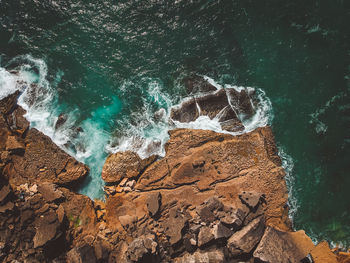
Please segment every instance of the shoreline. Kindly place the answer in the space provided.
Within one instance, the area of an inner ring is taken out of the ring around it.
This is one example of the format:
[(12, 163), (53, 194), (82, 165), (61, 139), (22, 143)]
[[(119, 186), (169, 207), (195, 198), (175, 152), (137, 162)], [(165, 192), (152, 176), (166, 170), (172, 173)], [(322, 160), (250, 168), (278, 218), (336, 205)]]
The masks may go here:
[[(130, 152), (112, 154), (106, 161), (102, 176), (108, 183), (106, 190), (109, 194), (105, 203), (91, 200), (86, 196), (75, 193), (74, 189), (87, 174), (88, 169), (60, 149), (46, 136), (30, 126), (23, 116), (25, 111), (16, 104), (18, 92), (0, 101), (1, 119), (1, 214), (1, 244), (0, 257), (6, 262), (16, 259), (46, 262), (54, 259), (58, 262), (110, 262), (142, 262), (149, 258), (153, 262), (184, 262), (205, 257), (211, 262), (236, 262), (232, 260), (279, 262), (275, 259), (303, 260), (310, 253), (314, 262), (348, 262), (350, 254), (339, 251), (334, 254), (323, 241), (315, 247), (303, 231), (293, 232), (288, 216), (287, 193), (283, 171), (270, 127), (259, 128), (250, 133), (234, 136), (202, 130), (179, 129), (170, 131), (170, 139), (166, 145), (166, 156), (162, 158), (154, 156), (142, 161), (137, 155)], [(246, 240), (254, 240), (248, 246)]]

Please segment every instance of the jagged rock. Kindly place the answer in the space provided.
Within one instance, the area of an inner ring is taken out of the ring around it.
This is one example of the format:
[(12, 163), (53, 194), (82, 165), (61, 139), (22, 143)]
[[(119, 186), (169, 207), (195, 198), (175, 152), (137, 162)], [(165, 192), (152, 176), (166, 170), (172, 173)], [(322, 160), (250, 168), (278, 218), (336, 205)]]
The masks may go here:
[(255, 219), (246, 226), (239, 231), (235, 233), (229, 238), (227, 242), (227, 246), (230, 252), (234, 256), (250, 253), (252, 250), (258, 243), (263, 235), (265, 227), (263, 217), (260, 217)]
[(215, 239), (226, 239), (230, 237), (233, 233), (233, 231), (228, 228), (221, 223), (217, 223), (213, 228), (213, 232)]
[[(130, 245), (129, 246), (127, 252), (127, 257), (133, 262), (153, 262), (152, 257), (154, 259), (156, 257), (156, 253), (158, 244), (154, 241), (154, 236), (152, 235), (147, 235), (149, 236), (134, 239)], [(148, 259), (149, 261), (146, 260)]]
[(215, 239), (215, 237), (212, 229), (206, 226), (202, 226), (204, 227), (201, 227), (198, 236), (198, 246), (200, 247), (208, 245), (209, 243)]
[(193, 75), (195, 76), (191, 76), (184, 78), (183, 82), (185, 87), (188, 92), (194, 94), (200, 92), (212, 92), (217, 90), (217, 88), (211, 84), (202, 77), (201, 76)]
[(105, 182), (110, 183), (114, 183), (118, 184), (124, 178), (136, 178), (142, 170), (141, 161), (142, 161), (138, 154), (134, 152), (130, 151), (120, 152), (113, 154), (109, 155), (103, 167), (102, 173), (102, 177)]
[(257, 259), (263, 262), (272, 263), (299, 263), (308, 255), (310, 251), (314, 246), (310, 238), (307, 237), (304, 232), (298, 232), (292, 233), (279, 231), (271, 227), (267, 227), (267, 228), (258, 246), (255, 250), (253, 256)]
[(171, 109), (170, 118), (175, 121), (184, 122), (190, 122), (196, 120), (199, 116), (199, 112), (197, 107), (196, 100), (193, 98), (188, 100), (181, 103), (178, 107), (174, 107)]
[(96, 263), (97, 261), (94, 252), (93, 248), (89, 245), (86, 244), (79, 247), (76, 247), (70, 250), (67, 254), (66, 262), (69, 263)]
[(220, 218), (220, 222), (227, 226), (234, 227), (235, 229), (239, 228), (242, 224), (245, 217), (245, 213), (240, 209), (235, 209), (232, 211), (228, 211), (222, 214), (224, 215)]
[(58, 190), (56, 185), (55, 185), (51, 183), (41, 183), (43, 184), (38, 184), (38, 190), (42, 195), (47, 202), (53, 202), (60, 199), (64, 198), (62, 191)]
[(321, 263), (325, 262), (330, 263), (338, 263), (337, 258), (332, 252), (329, 247), (328, 243), (324, 241), (321, 241), (316, 247), (311, 250), (311, 256), (314, 263)]
[(256, 210), (256, 209), (260, 203), (263, 198), (264, 195), (255, 191), (244, 191), (239, 194), (239, 198), (241, 199), (242, 203), (246, 204), (251, 210)]
[(82, 180), (88, 174), (88, 167), (71, 157), (52, 142), (50, 138), (44, 135), (32, 127), (28, 132), (25, 138), (26, 147), (23, 156), (13, 155), (10, 163), (7, 164), (4, 170), (4, 174), (9, 178), (10, 185), (14, 187), (25, 183), (48, 182), (54, 183), (60, 185), (65, 185), (69, 187), (74, 187), (76, 183)]
[(34, 236), (33, 240), (34, 244), (34, 248), (40, 247), (46, 245), (49, 241), (53, 240), (56, 236), (59, 225), (58, 221), (56, 221), (57, 217), (55, 212), (51, 212), (53, 213), (48, 213), (45, 215), (39, 218), (37, 223), (35, 236)]
[(176, 263), (187, 263), (191, 262), (206, 263), (221, 263), (226, 262), (224, 254), (221, 250), (216, 250), (212, 251), (196, 251), (195, 253), (191, 254), (187, 253), (181, 257), (175, 258), (173, 262)]
[(216, 218), (216, 217), (209, 207), (207, 206), (203, 206), (205, 207), (201, 207), (198, 213), (202, 222), (209, 223), (213, 222)]
[(184, 217), (178, 216), (170, 217), (164, 224), (163, 228), (165, 229), (165, 234), (169, 237), (169, 241), (170, 245), (176, 245), (182, 238), (182, 232), (188, 222), (188, 219)]
[(161, 195), (158, 191), (157, 193), (151, 194), (149, 196), (147, 202), (147, 207), (149, 212), (151, 216), (155, 216), (158, 212), (160, 207), (161, 201)]
[(55, 129), (57, 129), (61, 127), (67, 120), (67, 115), (63, 113), (61, 113), (58, 117), (58, 118), (55, 124)]

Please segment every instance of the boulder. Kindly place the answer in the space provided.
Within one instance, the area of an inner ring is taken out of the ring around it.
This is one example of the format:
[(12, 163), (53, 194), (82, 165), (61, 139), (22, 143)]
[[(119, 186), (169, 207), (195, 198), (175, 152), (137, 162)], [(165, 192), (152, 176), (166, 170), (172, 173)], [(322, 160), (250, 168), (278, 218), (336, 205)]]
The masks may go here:
[(186, 89), (188, 93), (193, 94), (194, 94), (202, 92), (212, 92), (217, 90), (217, 88), (211, 84), (202, 77), (197, 75), (192, 75), (194, 76), (189, 76), (183, 79), (183, 82)]
[(214, 225), (213, 230), (213, 232), (215, 239), (226, 239), (230, 237), (233, 233), (234, 232), (221, 223), (217, 223), (219, 224)]
[(102, 178), (105, 182), (118, 184), (125, 178), (136, 178), (142, 170), (141, 161), (142, 161), (138, 154), (134, 152), (130, 151), (124, 152), (118, 152), (114, 154), (109, 155), (103, 167), (102, 174)]
[(58, 118), (55, 124), (55, 128), (56, 130), (62, 126), (67, 120), (67, 118), (68, 118), (66, 114), (62, 113), (58, 116)]
[(33, 239), (34, 244), (34, 248), (40, 247), (46, 245), (47, 243), (55, 238), (58, 232), (59, 223), (58, 222), (56, 213), (51, 210), (47, 213), (46, 213), (37, 220), (36, 226), (36, 230), (35, 235)]
[(89, 245), (85, 244), (78, 247), (75, 247), (73, 248), (67, 253), (66, 260), (67, 263), (95, 263), (97, 262), (95, 254), (94, 253), (94, 249)]
[(152, 235), (149, 235), (134, 239), (128, 247), (127, 254), (127, 258), (131, 260), (133, 262), (154, 262), (157, 257), (157, 250), (158, 244), (154, 240), (154, 236)]
[(224, 253), (220, 250), (214, 250), (212, 251), (196, 251), (195, 253), (191, 254), (187, 253), (180, 257), (175, 258), (173, 262), (176, 263), (187, 263), (191, 262), (206, 263), (222, 263), (227, 262), (225, 259)]
[(302, 231), (294, 233), (287, 232), (283, 232), (268, 226), (258, 246), (255, 250), (253, 254), (254, 258), (262, 262), (273, 263), (299, 263), (305, 258), (306, 258), (310, 251), (314, 246), (310, 238), (306, 236), (304, 232)]
[(237, 256), (243, 254), (249, 254), (258, 243), (262, 237), (264, 233), (265, 226), (263, 217), (258, 217), (251, 222), (246, 226), (232, 235), (227, 242), (227, 246), (230, 252), (233, 256)]
[(215, 238), (214, 234), (212, 229), (206, 226), (202, 226), (204, 227), (201, 227), (198, 236), (198, 246), (201, 247), (205, 246), (211, 243)]

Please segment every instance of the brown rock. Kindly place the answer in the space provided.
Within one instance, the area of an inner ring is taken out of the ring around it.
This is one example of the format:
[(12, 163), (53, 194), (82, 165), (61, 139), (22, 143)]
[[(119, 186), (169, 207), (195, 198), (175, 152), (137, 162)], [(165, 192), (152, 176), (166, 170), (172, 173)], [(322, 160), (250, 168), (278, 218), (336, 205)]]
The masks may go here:
[(233, 231), (228, 228), (221, 223), (217, 223), (213, 228), (213, 232), (215, 239), (226, 239), (230, 237), (233, 233)]
[(18, 139), (18, 137), (14, 136), (8, 136), (7, 139), (6, 146), (6, 150), (11, 152), (14, 153), (23, 153), (25, 150), (25, 146), (23, 142)]
[(239, 194), (239, 197), (244, 204), (248, 206), (251, 210), (256, 210), (256, 209), (262, 200), (264, 195), (255, 191), (244, 191)]
[(82, 180), (88, 174), (88, 168), (83, 164), (76, 161), (52, 142), (50, 138), (44, 135), (35, 129), (33, 128), (28, 131), (25, 140), (26, 147), (23, 156), (16, 155), (12, 156), (11, 162), (5, 166), (4, 173), (9, 179), (10, 184), (14, 187), (25, 183), (48, 182), (54, 183), (60, 185), (65, 185), (68, 187), (74, 187), (76, 183)]
[(311, 256), (314, 263), (325, 263), (323, 262), (332, 263), (337, 263), (337, 258), (335, 254), (333, 254), (329, 247), (328, 243), (326, 241), (322, 241), (313, 249), (311, 251)]
[(150, 214), (153, 218), (159, 211), (159, 210), (161, 202), (161, 195), (158, 191), (157, 193), (151, 194), (149, 196), (147, 202), (147, 207)]
[(38, 190), (42, 195), (47, 202), (53, 202), (60, 199), (64, 198), (62, 191), (58, 190), (56, 185), (55, 185), (51, 183), (41, 183), (43, 184), (38, 184)]
[(136, 152), (127, 151), (125, 152), (120, 152), (113, 154), (109, 155), (103, 167), (102, 174), (102, 178), (105, 182), (110, 183), (114, 183), (118, 184), (123, 178), (136, 178), (142, 170), (141, 159)]
[(201, 227), (198, 236), (198, 246), (200, 247), (208, 245), (209, 243), (215, 239), (215, 237), (212, 229), (206, 226), (202, 226), (204, 227)]
[(11, 192), (10, 189), (9, 185), (7, 185), (3, 186), (0, 190), (0, 202), (1, 204), (10, 193)]
[(35, 235), (33, 239), (34, 244), (34, 248), (40, 247), (45, 245), (50, 241), (54, 239), (57, 233), (58, 223), (57, 221), (51, 222), (49, 222), (53, 219), (48, 216), (46, 217), (40, 217), (38, 222), (38, 226), (37, 226)]
[(93, 248), (89, 245), (85, 245), (78, 247), (76, 247), (70, 250), (67, 254), (66, 262), (69, 263), (96, 263), (97, 261), (94, 252)]
[(257, 245), (263, 235), (265, 227), (263, 218), (260, 217), (255, 219), (246, 226), (241, 230), (235, 233), (229, 238), (227, 242), (227, 246), (229, 250), (233, 256), (250, 253), (255, 246)]
[(253, 255), (257, 259), (263, 262), (274, 263), (299, 263), (308, 255), (310, 251), (314, 246), (310, 238), (306, 236), (304, 232), (295, 232), (297, 233), (283, 232), (279, 231), (271, 227), (267, 227), (267, 228), (260, 242)]
[(176, 263), (186, 263), (190, 262), (207, 263), (221, 263), (228, 262), (225, 260), (224, 253), (220, 250), (216, 250), (212, 251), (196, 251), (195, 253), (191, 254), (187, 253), (185, 254), (181, 257), (175, 258), (174, 261)]
[(62, 223), (64, 221), (65, 217), (65, 213), (64, 209), (62, 205), (59, 205), (57, 211), (56, 209), (57, 216), (59, 223)]

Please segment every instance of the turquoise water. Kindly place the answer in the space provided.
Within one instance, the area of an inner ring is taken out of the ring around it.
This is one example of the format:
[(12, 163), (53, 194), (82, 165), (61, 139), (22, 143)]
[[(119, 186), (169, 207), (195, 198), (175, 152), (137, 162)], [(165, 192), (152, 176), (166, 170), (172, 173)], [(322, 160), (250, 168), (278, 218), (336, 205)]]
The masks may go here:
[[(316, 239), (325, 239), (346, 245), (350, 243), (350, 168), (349, 164), (350, 124), (349, 75), (349, 1), (271, 1), (176, 1), (172, 2), (140, 1), (66, 1), (0, 0), (0, 65), (2, 69), (21, 69), (21, 79), (40, 83), (42, 99), (31, 109), (28, 117), (34, 125), (50, 136), (65, 149), (90, 166), (92, 176), (81, 191), (93, 198), (101, 195), (102, 186), (99, 176), (103, 162), (108, 150), (123, 149), (131, 145), (145, 146), (146, 141), (141, 138), (166, 140), (167, 124), (155, 122), (151, 117), (154, 112), (180, 102), (187, 95), (180, 79), (194, 73), (208, 76), (221, 84), (249, 86), (261, 89), (272, 104), (269, 114), (279, 148), (283, 152), (286, 166), (291, 172), (289, 177), (290, 201), (295, 229), (303, 228)], [(52, 128), (59, 113), (67, 113), (68, 120), (58, 133)], [(5, 93), (6, 83), (11, 84), (11, 77), (0, 71), (1, 93)], [(84, 132), (74, 133), (75, 127), (81, 127)], [(21, 105), (29, 105), (23, 96)], [(134, 136), (134, 140), (126, 139)]]

